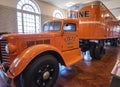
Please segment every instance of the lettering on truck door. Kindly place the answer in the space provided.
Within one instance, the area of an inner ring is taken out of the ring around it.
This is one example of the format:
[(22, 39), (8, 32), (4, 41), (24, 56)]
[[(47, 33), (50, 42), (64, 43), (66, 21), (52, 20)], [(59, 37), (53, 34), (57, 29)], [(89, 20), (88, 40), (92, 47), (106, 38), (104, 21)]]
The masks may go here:
[(79, 48), (79, 40), (78, 39), (76, 30), (77, 30), (76, 24), (72, 23), (65, 23), (63, 28), (64, 32), (63, 37), (63, 42), (62, 46), (63, 44), (62, 51), (74, 50), (73, 49)]

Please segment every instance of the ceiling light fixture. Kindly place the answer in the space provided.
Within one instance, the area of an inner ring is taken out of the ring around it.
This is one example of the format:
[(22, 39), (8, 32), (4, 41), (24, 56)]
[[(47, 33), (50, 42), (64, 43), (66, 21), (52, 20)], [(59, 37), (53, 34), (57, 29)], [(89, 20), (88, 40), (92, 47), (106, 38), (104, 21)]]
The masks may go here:
[(69, 7), (75, 4), (74, 2), (69, 2), (64, 5), (67, 7)]

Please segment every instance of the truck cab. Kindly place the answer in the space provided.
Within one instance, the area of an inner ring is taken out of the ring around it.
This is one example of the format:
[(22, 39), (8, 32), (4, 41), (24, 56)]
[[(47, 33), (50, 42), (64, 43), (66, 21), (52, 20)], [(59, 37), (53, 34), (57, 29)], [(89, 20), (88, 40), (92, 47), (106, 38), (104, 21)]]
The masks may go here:
[(68, 66), (72, 65), (77, 62), (81, 60), (82, 60), (81, 51), (80, 47), (79, 46), (79, 42), (78, 31), (79, 23), (77, 19), (63, 19), (59, 20), (54, 20), (46, 22), (43, 26), (42, 32), (38, 34), (10, 34), (2, 35), (0, 38), (1, 58), (2, 66), (2, 70), (5, 74), (7, 78), (11, 78), (14, 80), (16, 87), (52, 87), (57, 78), (59, 71), (59, 63), (63, 65)]

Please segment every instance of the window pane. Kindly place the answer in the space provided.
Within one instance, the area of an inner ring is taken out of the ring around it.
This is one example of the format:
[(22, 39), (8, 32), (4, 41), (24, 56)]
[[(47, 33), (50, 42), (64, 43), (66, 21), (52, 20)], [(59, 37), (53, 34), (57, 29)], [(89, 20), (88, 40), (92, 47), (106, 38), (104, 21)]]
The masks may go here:
[(24, 4), (26, 2), (23, 0), (21, 0), (21, 3)]
[(17, 20), (22, 22), (22, 18), (21, 17), (17, 17)]
[(23, 4), (20, 0), (17, 5), (17, 9), (21, 9), (23, 5)]
[(17, 5), (17, 9), (21, 9), (21, 6), (19, 5)]
[(61, 26), (61, 22), (49, 22), (45, 24), (44, 23), (43, 30), (44, 32), (51, 31), (59, 31)]
[(23, 10), (27, 11), (34, 12), (34, 10), (31, 6), (27, 5), (26, 4), (23, 8)]
[(17, 8), (20, 9), (22, 9), (18, 11), (17, 14), (18, 28), (18, 32), (21, 33), (21, 32), (28, 33), (36, 33), (40, 31), (41, 31), (40, 28), (40, 18), (39, 14), (35, 14), (40, 12), (38, 12), (39, 10), (38, 6), (34, 3), (34, 0), (33, 1), (27, 0), (23, 0), (19, 1), (19, 3), (17, 4)]
[(56, 18), (62, 18), (61, 14), (57, 13), (55, 15)]
[(45, 23), (47, 24), (44, 24), (43, 29), (44, 32), (47, 32), (49, 29), (49, 23)]
[(28, 3), (30, 1), (28, 0), (24, 0), (25, 3)]
[(19, 25), (18, 28), (18, 32), (22, 33), (22, 26)]
[(22, 26), (22, 21), (18, 21), (18, 26)]
[(36, 16), (36, 23), (39, 23), (40, 21), (39, 16)]
[(59, 31), (61, 26), (61, 22), (54, 22), (54, 30)]
[(75, 24), (67, 23), (65, 24), (64, 25), (64, 31), (67, 32), (72, 32), (76, 31), (76, 25)]
[(21, 17), (21, 12), (17, 12), (17, 16)]
[(63, 15), (61, 11), (57, 10), (56, 9), (53, 13), (53, 17), (58, 18), (63, 18)]

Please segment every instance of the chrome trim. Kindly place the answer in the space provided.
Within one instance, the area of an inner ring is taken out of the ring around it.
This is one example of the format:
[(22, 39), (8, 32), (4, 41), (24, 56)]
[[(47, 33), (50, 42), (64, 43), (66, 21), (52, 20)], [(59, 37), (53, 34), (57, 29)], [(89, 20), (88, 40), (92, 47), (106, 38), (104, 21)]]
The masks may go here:
[(10, 56), (7, 52), (6, 54), (5, 47), (7, 43), (8, 45), (8, 41), (6, 40), (0, 40), (0, 50), (2, 59), (2, 63), (5, 62), (9, 63), (10, 65)]

